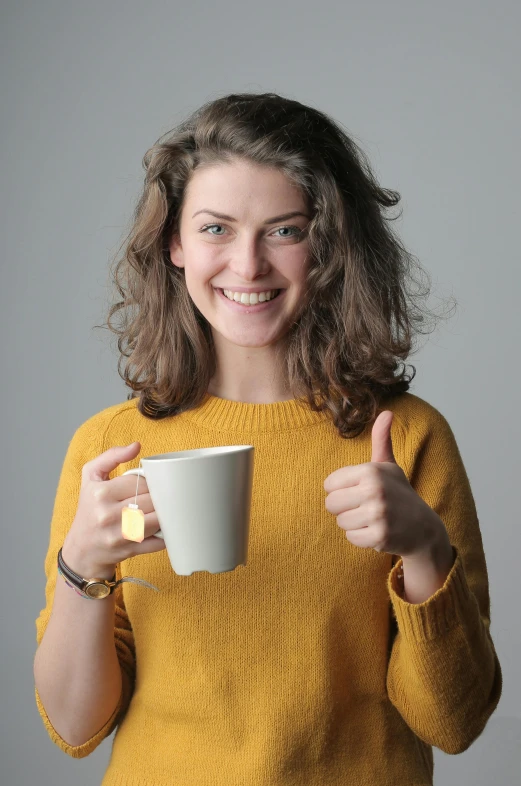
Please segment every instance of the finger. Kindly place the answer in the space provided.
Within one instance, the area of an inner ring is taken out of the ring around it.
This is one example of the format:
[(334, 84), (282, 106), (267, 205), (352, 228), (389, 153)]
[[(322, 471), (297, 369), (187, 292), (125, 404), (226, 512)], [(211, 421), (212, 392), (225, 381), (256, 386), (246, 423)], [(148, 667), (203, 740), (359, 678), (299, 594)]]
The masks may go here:
[(325, 501), (326, 509), (332, 514), (337, 516), (343, 512), (359, 508), (363, 501), (361, 491), (359, 486), (355, 486), (347, 489), (343, 488), (329, 493)]
[(324, 482), (324, 488), (328, 493), (338, 489), (351, 487), (359, 484), (364, 471), (362, 468), (367, 464), (355, 465), (342, 467), (336, 470), (327, 477)]
[(166, 544), (164, 539), (156, 537), (153, 534), (145, 538), (141, 543), (134, 543), (134, 553), (136, 553), (135, 549), (136, 545), (138, 547), (137, 554), (139, 555), (152, 553), (164, 550), (166, 549)]
[(368, 528), (367, 518), (363, 508), (358, 508), (340, 513), (337, 517), (337, 523), (340, 528), (349, 531), (353, 531), (361, 529)]
[(149, 537), (155, 534), (160, 528), (158, 519), (157, 514), (154, 510), (145, 514), (144, 519), (144, 532), (145, 538)]
[(113, 501), (125, 501), (130, 499), (136, 495), (136, 487), (137, 489), (138, 501), (140, 495), (149, 494), (148, 484), (143, 476), (128, 475), (114, 478), (107, 482), (106, 485), (110, 491), (107, 491)]
[[(123, 502), (135, 501), (139, 502), (141, 496), (149, 494), (148, 487), (145, 480), (141, 476), (136, 484), (136, 476), (127, 476), (112, 479), (104, 482), (90, 481), (89, 488), (89, 493), (95, 501), (99, 503), (112, 504)], [(137, 501), (136, 498), (136, 487), (137, 486)]]
[(372, 433), (372, 453), (371, 462), (385, 462), (396, 463), (393, 450), (391, 434), (391, 428), (394, 417), (394, 413), (388, 409), (379, 414), (373, 426)]
[(121, 512), (125, 506), (126, 508), (131, 504), (137, 504), (138, 508), (146, 515), (155, 512), (153, 502), (149, 493), (145, 493), (137, 496), (137, 498), (133, 495), (127, 499), (119, 502), (119, 508)]
[(140, 442), (134, 442), (126, 446), (113, 446), (103, 453), (88, 462), (85, 463), (82, 469), (82, 475), (89, 480), (104, 481), (108, 479), (109, 474), (121, 464), (130, 461), (137, 456), (141, 448)]
[(371, 526), (354, 530), (347, 530), (345, 533), (346, 538), (355, 546), (362, 548), (372, 548), (378, 551), (381, 551), (381, 545), (375, 542), (375, 536)]

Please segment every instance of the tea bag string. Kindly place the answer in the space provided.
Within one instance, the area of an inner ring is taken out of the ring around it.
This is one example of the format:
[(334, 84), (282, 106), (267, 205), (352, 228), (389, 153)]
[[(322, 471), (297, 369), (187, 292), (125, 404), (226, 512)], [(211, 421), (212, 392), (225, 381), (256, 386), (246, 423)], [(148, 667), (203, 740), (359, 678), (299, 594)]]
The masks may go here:
[[(133, 509), (139, 509), (139, 506), (137, 504), (137, 495), (139, 480), (139, 478), (145, 476), (138, 473), (136, 473), (136, 484), (135, 499), (134, 503), (129, 503), (129, 507)], [(138, 470), (142, 470), (141, 463), (141, 458), (139, 462)]]

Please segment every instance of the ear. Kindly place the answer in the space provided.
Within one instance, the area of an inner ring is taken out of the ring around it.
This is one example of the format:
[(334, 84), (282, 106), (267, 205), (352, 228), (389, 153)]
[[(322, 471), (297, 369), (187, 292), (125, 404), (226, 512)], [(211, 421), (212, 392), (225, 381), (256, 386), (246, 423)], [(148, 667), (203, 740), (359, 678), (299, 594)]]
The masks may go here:
[(183, 253), (179, 233), (174, 233), (171, 238), (169, 246), (170, 258), (173, 264), (181, 268), (185, 267), (184, 266)]

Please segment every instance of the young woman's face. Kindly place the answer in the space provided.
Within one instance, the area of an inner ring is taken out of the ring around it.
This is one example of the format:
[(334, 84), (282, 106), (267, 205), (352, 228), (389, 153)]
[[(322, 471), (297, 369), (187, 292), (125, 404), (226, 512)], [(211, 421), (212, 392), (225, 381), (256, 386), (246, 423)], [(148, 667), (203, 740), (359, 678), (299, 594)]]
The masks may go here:
[[(221, 337), (234, 344), (249, 347), (267, 346), (279, 341), (302, 311), (308, 246), (305, 230), (312, 217), (302, 193), (278, 170), (241, 161), (217, 165), (195, 171), (187, 189), (180, 222), (180, 236), (173, 236), (170, 246), (170, 256), (173, 264), (184, 268), (187, 289), (196, 306)], [(257, 305), (245, 305), (235, 302), (240, 293), (266, 293), (280, 289), (280, 294), (270, 302), (262, 302), (262, 294)], [(234, 298), (234, 302), (225, 297), (223, 289)]]

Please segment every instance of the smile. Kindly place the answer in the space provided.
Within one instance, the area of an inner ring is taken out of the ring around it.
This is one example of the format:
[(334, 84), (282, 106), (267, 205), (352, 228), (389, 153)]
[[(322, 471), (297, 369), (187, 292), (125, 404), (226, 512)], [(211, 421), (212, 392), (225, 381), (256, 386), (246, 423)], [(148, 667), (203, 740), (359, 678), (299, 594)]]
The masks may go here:
[(246, 303), (246, 304), (232, 300), (225, 295), (223, 290), (221, 289), (214, 288), (221, 300), (230, 308), (234, 311), (247, 314), (260, 312), (271, 308), (274, 303), (284, 297), (286, 290), (274, 290), (277, 294), (269, 300), (263, 302), (259, 302), (255, 304)]
[(230, 299), (245, 305), (255, 305), (260, 302), (264, 302), (273, 299), (279, 294), (280, 290), (275, 289), (262, 292), (236, 292), (222, 288), (224, 295)]

